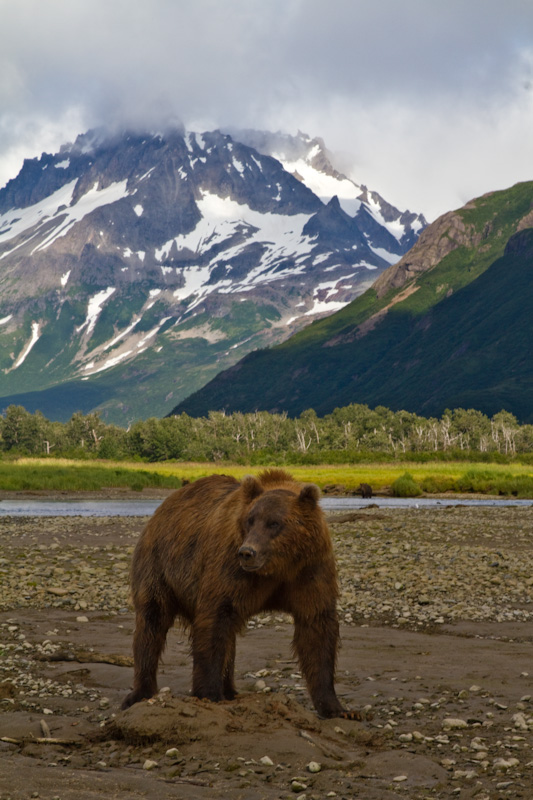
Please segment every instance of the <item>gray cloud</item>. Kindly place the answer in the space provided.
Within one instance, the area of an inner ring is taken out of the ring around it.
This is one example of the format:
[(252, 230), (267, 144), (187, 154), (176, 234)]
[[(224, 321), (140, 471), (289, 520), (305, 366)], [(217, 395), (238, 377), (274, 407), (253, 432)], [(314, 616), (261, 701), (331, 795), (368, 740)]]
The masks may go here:
[(527, 0), (447, 0), (446, 4), (420, 0), (189, 0), (16, 0), (0, 0), (0, 186), (19, 169), (23, 157), (54, 149), (88, 127), (127, 125), (156, 129), (178, 119), (195, 129), (231, 126), (305, 131), (323, 137), (358, 182), (363, 182), (400, 207), (424, 212), (432, 218), (482, 192), (530, 179), (533, 160), (533, 5)]

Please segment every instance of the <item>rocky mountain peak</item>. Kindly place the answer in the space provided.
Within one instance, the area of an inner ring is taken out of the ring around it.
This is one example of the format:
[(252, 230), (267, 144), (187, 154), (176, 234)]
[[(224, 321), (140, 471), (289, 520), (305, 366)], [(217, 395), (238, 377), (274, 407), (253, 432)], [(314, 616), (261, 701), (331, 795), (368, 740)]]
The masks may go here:
[[(98, 394), (97, 408), (117, 422), (161, 412), (252, 348), (281, 340), (310, 321), (343, 307), (369, 286), (377, 275), (402, 256), (406, 241), (424, 225), (421, 217), (406, 217), (335, 170), (322, 140), (251, 131), (241, 136), (218, 130), (199, 133), (178, 128), (162, 133), (89, 131), (55, 153), (26, 161), (19, 175), (0, 191), (0, 353), (0, 397), (13, 397), (38, 389), (39, 397), (68, 381), (73, 391), (72, 404)], [(167, 388), (157, 396), (156, 386), (168, 379)]]

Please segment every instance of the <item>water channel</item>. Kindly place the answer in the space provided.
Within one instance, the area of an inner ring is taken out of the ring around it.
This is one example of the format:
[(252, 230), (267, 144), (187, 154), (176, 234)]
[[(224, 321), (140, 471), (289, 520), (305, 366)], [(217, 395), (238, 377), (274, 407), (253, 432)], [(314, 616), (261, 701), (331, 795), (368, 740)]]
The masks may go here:
[[(150, 516), (163, 500), (148, 500), (139, 498), (131, 500), (73, 500), (17, 499), (0, 501), (0, 516), (92, 516), (96, 517), (107, 516)], [(374, 497), (370, 501), (359, 497), (326, 497), (321, 499), (322, 508), (326, 511), (345, 511), (361, 509), (373, 504), (383, 508), (434, 508), (450, 506), (490, 506), (494, 507), (511, 506), (533, 506), (533, 499), (495, 498), (480, 499), (456, 498), (452, 496), (444, 499), (424, 498), (408, 498)]]

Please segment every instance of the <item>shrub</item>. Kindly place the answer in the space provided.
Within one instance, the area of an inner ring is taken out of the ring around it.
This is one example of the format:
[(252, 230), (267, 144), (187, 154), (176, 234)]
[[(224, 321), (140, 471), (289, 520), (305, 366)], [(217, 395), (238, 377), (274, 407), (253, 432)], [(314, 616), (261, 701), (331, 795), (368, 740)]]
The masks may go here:
[(391, 490), (394, 497), (416, 497), (423, 493), (420, 487), (415, 481), (410, 473), (406, 472), (394, 481), (391, 486)]
[(503, 495), (511, 495), (520, 498), (529, 498), (533, 497), (533, 476), (513, 476), (503, 481), (497, 485), (498, 494)]
[(458, 492), (487, 493), (498, 493), (499, 487), (513, 476), (509, 473), (505, 473), (499, 470), (487, 469), (471, 469), (466, 472), (457, 479), (456, 484)]
[(444, 493), (450, 491), (454, 491), (456, 488), (456, 481), (452, 476), (442, 475), (431, 475), (424, 478), (421, 483), (422, 488), (425, 492), (432, 493)]

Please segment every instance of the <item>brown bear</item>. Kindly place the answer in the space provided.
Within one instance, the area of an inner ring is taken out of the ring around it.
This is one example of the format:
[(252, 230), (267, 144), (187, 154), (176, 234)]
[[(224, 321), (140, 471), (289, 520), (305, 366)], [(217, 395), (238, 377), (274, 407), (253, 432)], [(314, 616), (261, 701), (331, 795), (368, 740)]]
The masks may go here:
[(134, 551), (131, 573), (132, 594), (136, 613), (134, 640), (134, 686), (121, 707), (125, 708), (157, 692), (156, 673), (168, 631), (177, 616), (190, 630), (193, 662), (193, 695), (215, 701), (235, 698), (234, 671), (236, 637), (250, 617), (262, 611), (288, 612), (294, 619), (293, 647), (317, 713), (324, 717), (358, 718), (357, 712), (344, 711), (334, 689), (334, 676), (339, 632), (336, 605), (338, 595), (337, 576), (330, 533), (319, 505), (319, 489), (312, 484), (302, 485), (283, 470), (271, 469), (239, 481), (225, 475), (213, 475), (180, 488), (164, 501), (147, 524)]
[(359, 490), (363, 499), (373, 498), (372, 497), (373, 491), (371, 486), (367, 483), (360, 483), (359, 488)]

